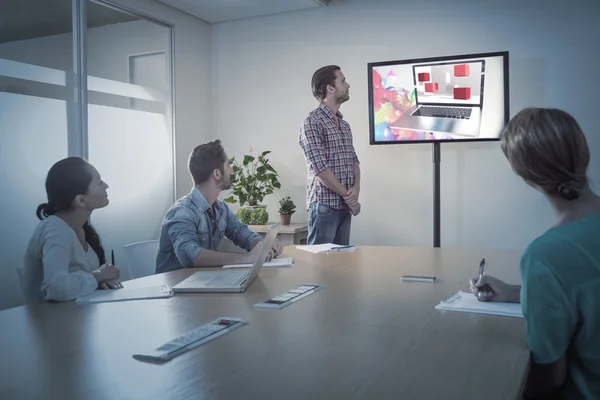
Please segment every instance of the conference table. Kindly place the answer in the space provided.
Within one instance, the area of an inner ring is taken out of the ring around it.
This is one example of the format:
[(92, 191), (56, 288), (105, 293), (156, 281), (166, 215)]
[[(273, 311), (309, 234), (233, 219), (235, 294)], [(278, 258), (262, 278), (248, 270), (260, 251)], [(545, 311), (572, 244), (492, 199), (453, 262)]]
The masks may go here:
[[(170, 399), (410, 399), (516, 399), (522, 389), (529, 362), (524, 319), (438, 310), (435, 305), (461, 290), (468, 290), (468, 278), (476, 275), (480, 259), (486, 257), (486, 273), (517, 284), (520, 253), (508, 251), (405, 247), (358, 247), (356, 251), (315, 254), (292, 247), (285, 247), (284, 256), (295, 257), (293, 267), (265, 268), (245, 293), (197, 293), (175, 294), (172, 298), (97, 304), (41, 303), (0, 311), (0, 399)], [(241, 318), (249, 323), (187, 352), (164, 364), (145, 363), (132, 358), (133, 354), (151, 350), (188, 331), (220, 317)], [(282, 309), (257, 308), (255, 304), (297, 287), (302, 284), (320, 284), (325, 288)], [(124, 282), (125, 287), (167, 284), (173, 286), (198, 269), (185, 269)], [(400, 282), (400, 276), (406, 274), (437, 276), (437, 282)]]

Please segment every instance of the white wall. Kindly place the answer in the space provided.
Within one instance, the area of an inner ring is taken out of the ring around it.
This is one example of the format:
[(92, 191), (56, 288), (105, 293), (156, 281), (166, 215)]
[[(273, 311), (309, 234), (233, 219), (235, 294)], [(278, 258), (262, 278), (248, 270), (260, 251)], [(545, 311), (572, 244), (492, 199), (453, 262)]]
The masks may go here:
[[(364, 245), (432, 245), (432, 168), (431, 145), (404, 145), (370, 146), (368, 134), (367, 62), (508, 50), (510, 54), (510, 86), (511, 116), (526, 106), (550, 106), (562, 108), (573, 114), (587, 134), (592, 153), (591, 177), (599, 180), (600, 139), (596, 127), (596, 96), (600, 89), (599, 81), (592, 79), (600, 59), (596, 41), (600, 34), (600, 11), (595, 0), (555, 1), (523, 1), (481, 2), (472, 0), (370, 1), (347, 0), (325, 8), (216, 24), (212, 28), (212, 137), (222, 139), (230, 156), (240, 156), (250, 148), (273, 151), (271, 161), (282, 177), (282, 189), (266, 200), (272, 220), (277, 220), (278, 199), (289, 194), (299, 207), (293, 219), (305, 222), (307, 218), (304, 205), (306, 171), (301, 151), (297, 143), (300, 123), (309, 111), (317, 106), (310, 89), (311, 74), (325, 64), (339, 64), (351, 85), (351, 98), (341, 109), (353, 129), (356, 149), (362, 163), (362, 212), (353, 222), (352, 243)], [(502, 154), (498, 142), (442, 145), (442, 246), (512, 248), (520, 249), (552, 223), (551, 211), (541, 195), (528, 187), (514, 175)]]

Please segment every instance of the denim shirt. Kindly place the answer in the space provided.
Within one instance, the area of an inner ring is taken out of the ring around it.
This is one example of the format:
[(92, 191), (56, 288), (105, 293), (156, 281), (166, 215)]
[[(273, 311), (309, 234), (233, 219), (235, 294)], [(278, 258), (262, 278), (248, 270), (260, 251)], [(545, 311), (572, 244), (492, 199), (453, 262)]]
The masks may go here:
[[(216, 250), (221, 240), (225, 236), (238, 246), (250, 251), (252, 243), (263, 238), (260, 235), (252, 231), (244, 224), (240, 222), (232, 211), (223, 201), (217, 200), (212, 209), (198, 189), (194, 187), (190, 193), (180, 199), (169, 209), (164, 218), (161, 228), (155, 273), (159, 273), (192, 267), (194, 262), (200, 251), (204, 249)], [(214, 210), (214, 219), (210, 210)]]

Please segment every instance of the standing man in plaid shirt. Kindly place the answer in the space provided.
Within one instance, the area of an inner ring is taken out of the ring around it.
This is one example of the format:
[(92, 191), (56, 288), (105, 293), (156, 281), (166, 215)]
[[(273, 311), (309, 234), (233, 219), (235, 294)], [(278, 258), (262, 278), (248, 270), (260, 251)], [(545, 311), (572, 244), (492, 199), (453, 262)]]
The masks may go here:
[(320, 103), (318, 107), (310, 113), (303, 123), (300, 132), (299, 143), (303, 151), (308, 171), (307, 194), (308, 220), (308, 244), (332, 243), (342, 245), (349, 245), (352, 215), (359, 215), (361, 207), (358, 201), (360, 189), (360, 172), (359, 161), (354, 149), (351, 129), (339, 111), (340, 106), (349, 99), (349, 86), (339, 66), (330, 65), (318, 69), (312, 76), (312, 91), (314, 96)]

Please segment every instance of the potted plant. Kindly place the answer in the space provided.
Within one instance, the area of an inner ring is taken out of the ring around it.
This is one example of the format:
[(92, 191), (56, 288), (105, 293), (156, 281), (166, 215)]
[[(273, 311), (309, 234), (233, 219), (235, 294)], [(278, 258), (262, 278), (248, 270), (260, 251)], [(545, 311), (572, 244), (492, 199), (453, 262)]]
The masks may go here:
[(238, 209), (236, 213), (236, 217), (243, 223), (249, 225), (266, 225), (269, 219), (269, 215), (265, 208), (259, 207), (255, 208), (243, 207)]
[[(269, 160), (265, 157), (272, 151), (264, 151), (256, 157), (250, 154), (244, 155), (241, 166), (233, 156), (230, 160), (233, 171), (231, 175), (231, 195), (223, 200), (226, 202), (231, 203), (239, 202), (240, 208), (236, 214), (240, 221), (246, 224), (255, 224), (251, 222), (262, 222), (256, 224), (266, 224), (268, 221), (268, 214), (266, 210), (266, 206), (261, 203), (265, 197), (281, 187), (276, 170), (270, 165)], [(252, 212), (258, 209), (262, 210), (255, 213), (253, 218), (251, 218)], [(250, 149), (250, 153), (254, 150)], [(241, 211), (244, 209), (249, 211)]]
[(288, 197), (282, 198), (279, 203), (280, 203), (280, 207), (279, 211), (281, 220), (283, 225), (290, 225), (291, 220), (291, 216), (295, 211), (296, 207), (292, 200)]

